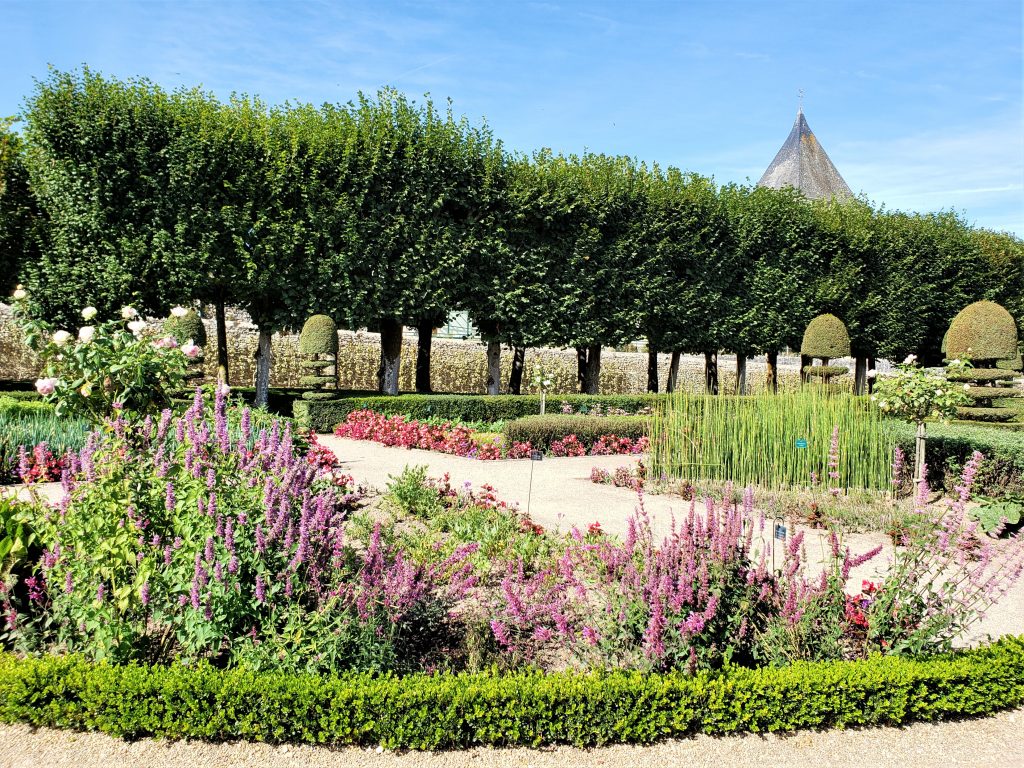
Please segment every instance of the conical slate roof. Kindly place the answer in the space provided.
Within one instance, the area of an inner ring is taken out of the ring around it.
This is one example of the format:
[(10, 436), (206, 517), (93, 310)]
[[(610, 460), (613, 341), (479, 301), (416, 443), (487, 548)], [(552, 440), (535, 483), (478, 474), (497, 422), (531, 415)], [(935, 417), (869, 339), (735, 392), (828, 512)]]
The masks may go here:
[(787, 139), (759, 181), (758, 186), (777, 188), (788, 186), (795, 187), (809, 199), (853, 197), (851, 191), (810, 129), (801, 107)]

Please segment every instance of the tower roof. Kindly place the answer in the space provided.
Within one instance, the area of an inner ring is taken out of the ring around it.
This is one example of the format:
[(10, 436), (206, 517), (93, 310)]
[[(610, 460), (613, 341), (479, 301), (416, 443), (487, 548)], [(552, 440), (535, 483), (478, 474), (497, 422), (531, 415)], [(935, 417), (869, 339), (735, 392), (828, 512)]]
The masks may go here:
[(788, 137), (759, 181), (758, 186), (777, 188), (788, 186), (794, 187), (810, 199), (852, 197), (852, 193), (809, 127), (801, 107)]

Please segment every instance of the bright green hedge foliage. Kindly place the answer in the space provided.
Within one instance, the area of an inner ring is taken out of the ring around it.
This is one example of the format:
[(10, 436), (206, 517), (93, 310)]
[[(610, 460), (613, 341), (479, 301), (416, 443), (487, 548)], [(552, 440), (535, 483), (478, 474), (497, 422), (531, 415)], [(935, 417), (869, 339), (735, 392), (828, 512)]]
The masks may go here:
[(967, 392), (968, 396), (976, 400), (989, 400), (995, 398), (1012, 398), (1021, 396), (1024, 392), (1020, 389), (1008, 387), (972, 386)]
[(308, 318), (300, 332), (299, 341), (299, 352), (304, 355), (330, 354), (337, 355), (338, 349), (338, 338), (337, 327), (333, 319), (326, 315), (318, 314)]
[(805, 331), (801, 345), (801, 354), (812, 357), (828, 359), (846, 357), (850, 355), (850, 338), (845, 324), (837, 317), (831, 314), (823, 314), (812, 319)]
[[(489, 422), (506, 421), (540, 413), (540, 395), (424, 395), (407, 394), (395, 396), (375, 396), (345, 397), (329, 403), (312, 404), (295, 401), (294, 416), (301, 426), (313, 428), (316, 432), (329, 432), (352, 411), (366, 409), (389, 415), (404, 415), (417, 419), (436, 417), (452, 421), (475, 422)], [(599, 404), (602, 409), (617, 408), (632, 413), (644, 408), (652, 408), (662, 395), (559, 395), (547, 398), (547, 408), (549, 412), (559, 409), (562, 402), (569, 403), (576, 412), (587, 411)]]
[(697, 733), (782, 732), (805, 728), (887, 725), (985, 714), (1024, 703), (1024, 639), (1007, 637), (987, 647), (927, 658), (876, 657), (862, 662), (798, 663), (785, 668), (739, 669), (714, 674), (572, 673), (471, 674), (397, 677), (361, 675), (324, 677), (199, 668), (94, 665), (74, 656), (19, 659), (9, 654), (0, 655), (0, 721), (97, 731), (124, 738), (155, 737), (345, 745), (381, 745), (388, 748), (434, 749), (509, 745), (643, 743)]
[(980, 301), (969, 305), (959, 312), (950, 325), (946, 340), (946, 357), (952, 359), (975, 360), (989, 360), (1016, 359), (1019, 354), (1017, 343), (1017, 329), (1014, 319), (1007, 310), (1000, 305), (989, 301)]
[(805, 366), (803, 371), (806, 375), (814, 377), (834, 377), (843, 375), (848, 372), (848, 368), (844, 366), (821, 365), (819, 366)]
[(514, 441), (530, 441), (534, 448), (547, 449), (552, 441), (562, 439), (574, 433), (587, 446), (602, 435), (612, 435), (637, 439), (648, 434), (650, 417), (646, 416), (593, 416), (549, 414), (523, 417), (506, 423), (503, 430), (507, 443)]
[(990, 382), (1010, 379), (1013, 375), (1012, 373), (1001, 369), (970, 368), (962, 371), (947, 371), (946, 376), (949, 381), (964, 382)]
[(1014, 408), (1000, 407), (961, 407), (957, 409), (957, 417), (962, 420), (967, 420), (987, 422), (1007, 422), (1012, 420), (1022, 412)]
[(183, 345), (190, 339), (201, 349), (205, 347), (207, 340), (207, 336), (204, 324), (195, 309), (189, 309), (185, 315), (180, 318), (170, 316), (163, 322), (164, 332), (175, 337), (179, 344)]

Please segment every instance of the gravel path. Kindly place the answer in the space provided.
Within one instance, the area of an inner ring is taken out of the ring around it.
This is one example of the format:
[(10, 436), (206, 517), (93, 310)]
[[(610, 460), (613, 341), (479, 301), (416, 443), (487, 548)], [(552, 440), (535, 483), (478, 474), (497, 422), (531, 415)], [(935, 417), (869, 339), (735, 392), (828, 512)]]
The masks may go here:
[(863, 768), (1020, 768), (1024, 766), (1023, 709), (982, 719), (938, 724), (916, 724), (903, 728), (876, 728), (841, 731), (801, 732), (791, 736), (749, 735), (716, 738), (704, 736), (668, 741), (647, 747), (617, 746), (586, 750), (567, 747), (535, 750), (479, 748), (455, 752), (381, 752), (371, 749), (350, 748), (337, 750), (300, 746), (278, 747), (249, 743), (208, 744), (199, 742), (170, 742), (148, 739), (126, 742), (95, 733), (75, 733), (22, 726), (0, 726), (0, 768), (154, 768), (291, 768), (295, 767), (398, 768), (583, 768), (588, 766), (663, 768), (683, 766), (690, 768), (769, 766), (773, 768)]

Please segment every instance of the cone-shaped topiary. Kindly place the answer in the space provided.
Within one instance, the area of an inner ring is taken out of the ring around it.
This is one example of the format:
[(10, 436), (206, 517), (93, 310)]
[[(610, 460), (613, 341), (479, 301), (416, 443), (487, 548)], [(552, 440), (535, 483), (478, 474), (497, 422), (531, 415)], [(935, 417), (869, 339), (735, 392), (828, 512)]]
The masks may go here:
[(325, 315), (314, 315), (307, 320), (302, 329), (299, 339), (299, 351), (306, 359), (300, 364), (306, 373), (300, 380), (302, 386), (311, 388), (301, 396), (307, 400), (329, 400), (337, 397), (337, 367), (338, 337), (336, 325), (330, 317)]
[(850, 338), (845, 324), (837, 317), (831, 314), (825, 314), (814, 317), (805, 330), (801, 346), (801, 354), (814, 358), (821, 358), (826, 361), (833, 358), (848, 357), (851, 351), (850, 346)]
[(999, 304), (988, 301), (978, 301), (961, 310), (952, 321), (946, 336), (945, 350), (947, 358), (977, 361), (1015, 359), (1019, 356), (1017, 330), (1015, 322), (1011, 314)]
[(338, 349), (338, 336), (336, 324), (328, 315), (312, 315), (305, 323), (301, 331), (299, 339), (299, 352), (304, 355), (315, 355), (324, 354), (337, 355)]

